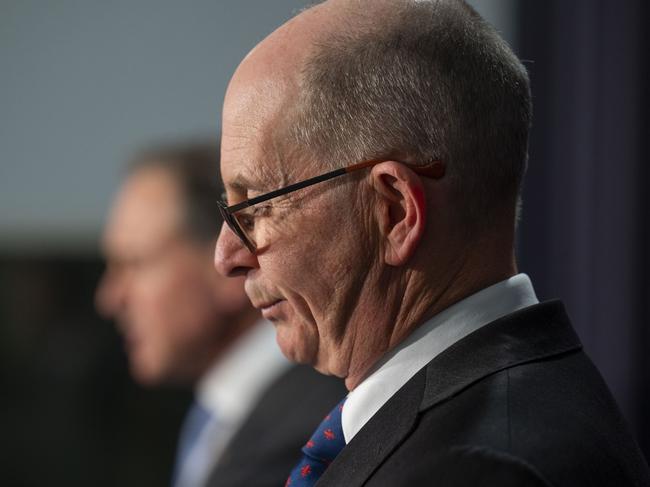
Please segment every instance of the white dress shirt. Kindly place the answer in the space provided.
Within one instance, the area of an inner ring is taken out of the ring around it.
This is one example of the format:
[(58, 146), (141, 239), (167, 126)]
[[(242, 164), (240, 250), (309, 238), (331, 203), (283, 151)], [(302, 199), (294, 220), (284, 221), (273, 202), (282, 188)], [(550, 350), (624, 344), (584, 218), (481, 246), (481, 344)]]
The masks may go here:
[(455, 343), (488, 323), (518, 310), (539, 302), (536, 296), (530, 280), (526, 274), (519, 274), (482, 290), (458, 302), (433, 317), (418, 328), (406, 339), (388, 354), (375, 366), (374, 371), (353, 390), (349, 394), (342, 412), (342, 426), (346, 445), (382, 406), (421, 369), (435, 357)]
[(266, 321), (260, 321), (235, 342), (225, 355), (218, 360), (199, 381), (196, 388), (196, 401), (205, 409), (211, 413), (211, 418), (201, 430), (199, 436), (180, 469), (175, 483), (176, 487), (196, 487), (204, 485), (213, 467), (224, 452), (225, 448), (265, 391), (290, 365), (277, 346), (273, 324)]

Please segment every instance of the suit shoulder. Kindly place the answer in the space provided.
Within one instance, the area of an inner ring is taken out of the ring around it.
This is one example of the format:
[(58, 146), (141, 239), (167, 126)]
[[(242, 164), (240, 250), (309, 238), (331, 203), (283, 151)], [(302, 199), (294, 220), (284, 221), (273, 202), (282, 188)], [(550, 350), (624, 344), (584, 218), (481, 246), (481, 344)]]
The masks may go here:
[(538, 487), (548, 487), (552, 485), (535, 467), (523, 459), (504, 452), (479, 446), (467, 445), (460, 445), (441, 452), (433, 459), (429, 458), (421, 460), (410, 468), (406, 477), (401, 485), (434, 485), (448, 487), (492, 486), (507, 487), (523, 486)]

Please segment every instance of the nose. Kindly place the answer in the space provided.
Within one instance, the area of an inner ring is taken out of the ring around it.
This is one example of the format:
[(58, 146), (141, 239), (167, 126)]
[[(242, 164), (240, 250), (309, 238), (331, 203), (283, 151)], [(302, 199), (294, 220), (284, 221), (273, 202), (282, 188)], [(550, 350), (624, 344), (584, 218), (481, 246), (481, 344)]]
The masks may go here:
[(250, 269), (259, 267), (256, 255), (250, 252), (237, 236), (231, 230), (225, 222), (222, 226), (216, 245), (214, 260), (214, 264), (217, 271), (225, 277), (232, 277), (246, 275)]

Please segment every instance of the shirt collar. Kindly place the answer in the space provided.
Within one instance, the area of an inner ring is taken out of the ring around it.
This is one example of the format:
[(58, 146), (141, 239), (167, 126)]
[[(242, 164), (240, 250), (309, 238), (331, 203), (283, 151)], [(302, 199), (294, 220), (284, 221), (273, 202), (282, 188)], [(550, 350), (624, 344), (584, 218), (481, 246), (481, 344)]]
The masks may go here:
[(275, 331), (273, 325), (267, 321), (261, 320), (235, 342), (232, 346), (200, 379), (196, 388), (196, 398), (199, 403), (215, 415), (222, 424), (236, 425), (245, 417), (271, 382), (289, 367), (289, 363), (279, 350), (275, 340)]
[(535, 294), (531, 281), (526, 274), (519, 274), (488, 287), (458, 302), (436, 315), (419, 327), (405, 340), (382, 359), (376, 366), (374, 371), (349, 394), (342, 413), (342, 425), (346, 443), (350, 441), (372, 416), (414, 375), (436, 356), (461, 339), (479, 328), (508, 314), (539, 302)]

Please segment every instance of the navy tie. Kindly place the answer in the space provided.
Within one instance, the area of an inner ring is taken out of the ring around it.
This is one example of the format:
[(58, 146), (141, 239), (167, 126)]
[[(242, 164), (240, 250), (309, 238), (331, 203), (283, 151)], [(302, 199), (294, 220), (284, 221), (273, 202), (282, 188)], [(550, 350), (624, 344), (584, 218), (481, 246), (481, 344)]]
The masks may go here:
[(345, 446), (345, 442), (341, 422), (341, 415), (345, 399), (343, 399), (325, 418), (309, 440), (302, 448), (303, 457), (299, 463), (295, 466), (286, 482), (285, 486), (298, 487), (309, 487), (314, 485), (330, 464)]

